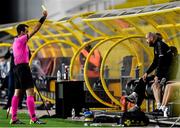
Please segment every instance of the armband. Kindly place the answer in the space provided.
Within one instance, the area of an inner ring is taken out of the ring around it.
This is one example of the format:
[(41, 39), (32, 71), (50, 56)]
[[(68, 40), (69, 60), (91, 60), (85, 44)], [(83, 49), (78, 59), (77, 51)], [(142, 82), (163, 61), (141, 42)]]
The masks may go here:
[(43, 24), (46, 18), (46, 16), (42, 16), (39, 21), (42, 25)]

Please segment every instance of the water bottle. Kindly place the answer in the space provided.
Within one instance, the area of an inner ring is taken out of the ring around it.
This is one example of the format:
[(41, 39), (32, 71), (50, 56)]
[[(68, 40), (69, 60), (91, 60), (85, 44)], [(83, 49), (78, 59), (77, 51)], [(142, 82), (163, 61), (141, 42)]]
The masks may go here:
[(109, 69), (108, 65), (106, 65), (104, 71), (104, 78), (107, 80), (109, 77)]
[(69, 81), (70, 79), (70, 67), (68, 65), (67, 69), (67, 73), (68, 75), (67, 76)]
[(75, 117), (75, 110), (76, 109), (72, 108), (71, 115), (72, 115), (72, 119), (76, 118)]
[(57, 75), (57, 82), (60, 82), (61, 80), (61, 74), (60, 70), (58, 70)]
[(63, 75), (63, 79), (66, 80), (68, 80), (68, 67), (69, 66), (65, 65), (65, 70)]
[(139, 72), (140, 70), (138, 65), (135, 69), (135, 79), (138, 80), (139, 78)]
[(84, 65), (81, 65), (80, 70), (80, 80), (84, 80)]

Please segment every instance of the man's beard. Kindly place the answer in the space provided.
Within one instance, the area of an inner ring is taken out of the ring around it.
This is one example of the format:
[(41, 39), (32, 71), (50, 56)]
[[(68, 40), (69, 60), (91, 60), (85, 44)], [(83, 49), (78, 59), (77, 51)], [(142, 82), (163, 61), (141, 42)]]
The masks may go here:
[(151, 41), (151, 43), (149, 43), (149, 47), (154, 47), (154, 45)]

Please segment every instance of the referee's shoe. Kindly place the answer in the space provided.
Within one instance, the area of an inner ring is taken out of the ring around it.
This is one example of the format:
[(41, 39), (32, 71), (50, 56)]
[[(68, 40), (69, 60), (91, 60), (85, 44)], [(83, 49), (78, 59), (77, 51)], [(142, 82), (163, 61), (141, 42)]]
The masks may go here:
[(11, 119), (10, 122), (10, 124), (25, 124), (25, 123), (19, 120), (20, 119), (14, 120)]
[(31, 118), (30, 123), (31, 124), (46, 124), (46, 123), (38, 119), (35, 121), (34, 122)]

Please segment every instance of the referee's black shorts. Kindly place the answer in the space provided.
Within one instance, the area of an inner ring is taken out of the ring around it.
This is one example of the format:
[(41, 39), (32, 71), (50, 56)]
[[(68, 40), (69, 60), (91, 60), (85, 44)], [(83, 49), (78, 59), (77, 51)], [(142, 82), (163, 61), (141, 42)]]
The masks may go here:
[(31, 88), (35, 87), (34, 86), (31, 72), (29, 65), (26, 63), (22, 63), (24, 64), (19, 64), (15, 66), (14, 71), (15, 88), (16, 89), (21, 89), (25, 90)]

